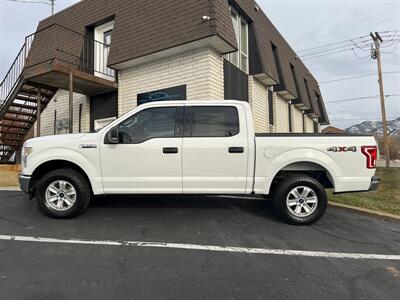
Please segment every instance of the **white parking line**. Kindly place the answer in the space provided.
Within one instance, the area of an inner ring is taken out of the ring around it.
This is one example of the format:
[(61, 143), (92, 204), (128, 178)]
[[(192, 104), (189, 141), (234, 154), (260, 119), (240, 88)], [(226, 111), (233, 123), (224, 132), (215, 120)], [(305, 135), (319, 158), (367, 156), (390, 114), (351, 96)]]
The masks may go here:
[(235, 247), (191, 244), (155, 242), (129, 241), (86, 240), (74, 239), (62, 239), (42, 237), (19, 236), (5, 235), (0, 235), (0, 240), (9, 241), (47, 243), (66, 244), (89, 245), (112, 246), (123, 246), (140, 247), (161, 248), (195, 250), (238, 253), (253, 254), (275, 255), (296, 256), (329, 258), (348, 259), (390, 260), (400, 260), (400, 255), (367, 254), (361, 253), (345, 253), (335, 252), (315, 251), (293, 250), (258, 248)]

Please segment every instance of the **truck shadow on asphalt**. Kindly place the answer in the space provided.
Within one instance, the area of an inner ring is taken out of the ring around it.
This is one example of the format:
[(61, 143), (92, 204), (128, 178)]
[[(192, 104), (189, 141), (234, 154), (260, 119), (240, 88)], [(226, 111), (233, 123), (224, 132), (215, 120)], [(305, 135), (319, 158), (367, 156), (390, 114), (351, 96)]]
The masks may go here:
[(189, 195), (181, 196), (183, 195), (109, 195), (107, 196), (98, 196), (93, 198), (88, 209), (106, 208), (108, 211), (111, 210), (127, 209), (131, 210), (146, 209), (185, 210), (208, 210), (217, 212), (222, 210), (237, 211), (241, 211), (274, 221), (282, 223), (282, 221), (277, 215), (274, 210), (272, 201), (268, 199), (235, 196)]

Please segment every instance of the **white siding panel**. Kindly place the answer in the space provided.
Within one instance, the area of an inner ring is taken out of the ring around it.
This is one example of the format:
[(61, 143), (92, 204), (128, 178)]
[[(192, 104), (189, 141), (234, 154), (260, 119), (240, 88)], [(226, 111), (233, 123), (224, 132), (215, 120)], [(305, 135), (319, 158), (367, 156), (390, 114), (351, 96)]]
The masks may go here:
[(314, 132), (313, 123), (313, 119), (311, 117), (307, 116), (306, 117), (306, 131), (307, 133), (311, 133)]
[(293, 132), (298, 133), (304, 132), (303, 131), (303, 114), (301, 110), (296, 107), (297, 106), (292, 105), (292, 116), (293, 128)]
[(278, 133), (285, 133), (289, 132), (289, 130), (288, 101), (276, 93), (274, 91), (273, 96), (274, 108), (275, 132)]
[(269, 132), (269, 127), (268, 94), (268, 90), (266, 86), (265, 86), (252, 76), (249, 76), (249, 102), (252, 108), (254, 122), (254, 126), (255, 132)]
[(224, 100), (223, 57), (211, 49), (205, 48), (201, 48), (182, 54), (177, 55), (123, 70), (119, 72), (119, 93), (118, 91), (119, 111), (120, 115), (136, 107), (137, 103), (137, 94), (170, 87), (187, 84), (187, 100), (200, 100), (204, 99), (217, 100)]

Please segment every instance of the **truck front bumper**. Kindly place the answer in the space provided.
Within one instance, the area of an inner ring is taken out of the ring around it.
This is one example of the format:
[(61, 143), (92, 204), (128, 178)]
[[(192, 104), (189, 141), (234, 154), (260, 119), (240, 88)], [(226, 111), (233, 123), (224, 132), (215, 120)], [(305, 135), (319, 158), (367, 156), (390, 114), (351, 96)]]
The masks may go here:
[(378, 190), (380, 183), (380, 178), (376, 176), (373, 176), (371, 179), (371, 181), (369, 191), (374, 191)]
[(30, 191), (29, 189), (31, 177), (26, 175), (20, 174), (19, 177), (19, 182), (21, 191), (26, 192), (24, 193), (29, 193)]

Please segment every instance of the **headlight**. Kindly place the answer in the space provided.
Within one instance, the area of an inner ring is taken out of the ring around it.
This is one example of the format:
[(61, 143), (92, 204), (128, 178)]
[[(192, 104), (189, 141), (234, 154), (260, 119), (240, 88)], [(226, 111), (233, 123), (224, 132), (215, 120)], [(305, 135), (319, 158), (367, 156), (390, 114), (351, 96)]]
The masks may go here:
[(22, 155), (25, 157), (29, 156), (32, 152), (33, 150), (33, 148), (31, 147), (23, 147)]
[(27, 157), (31, 154), (33, 150), (32, 147), (23, 147), (22, 152), (22, 160), (21, 158), (22, 164), (22, 168), (25, 168), (27, 165)]

